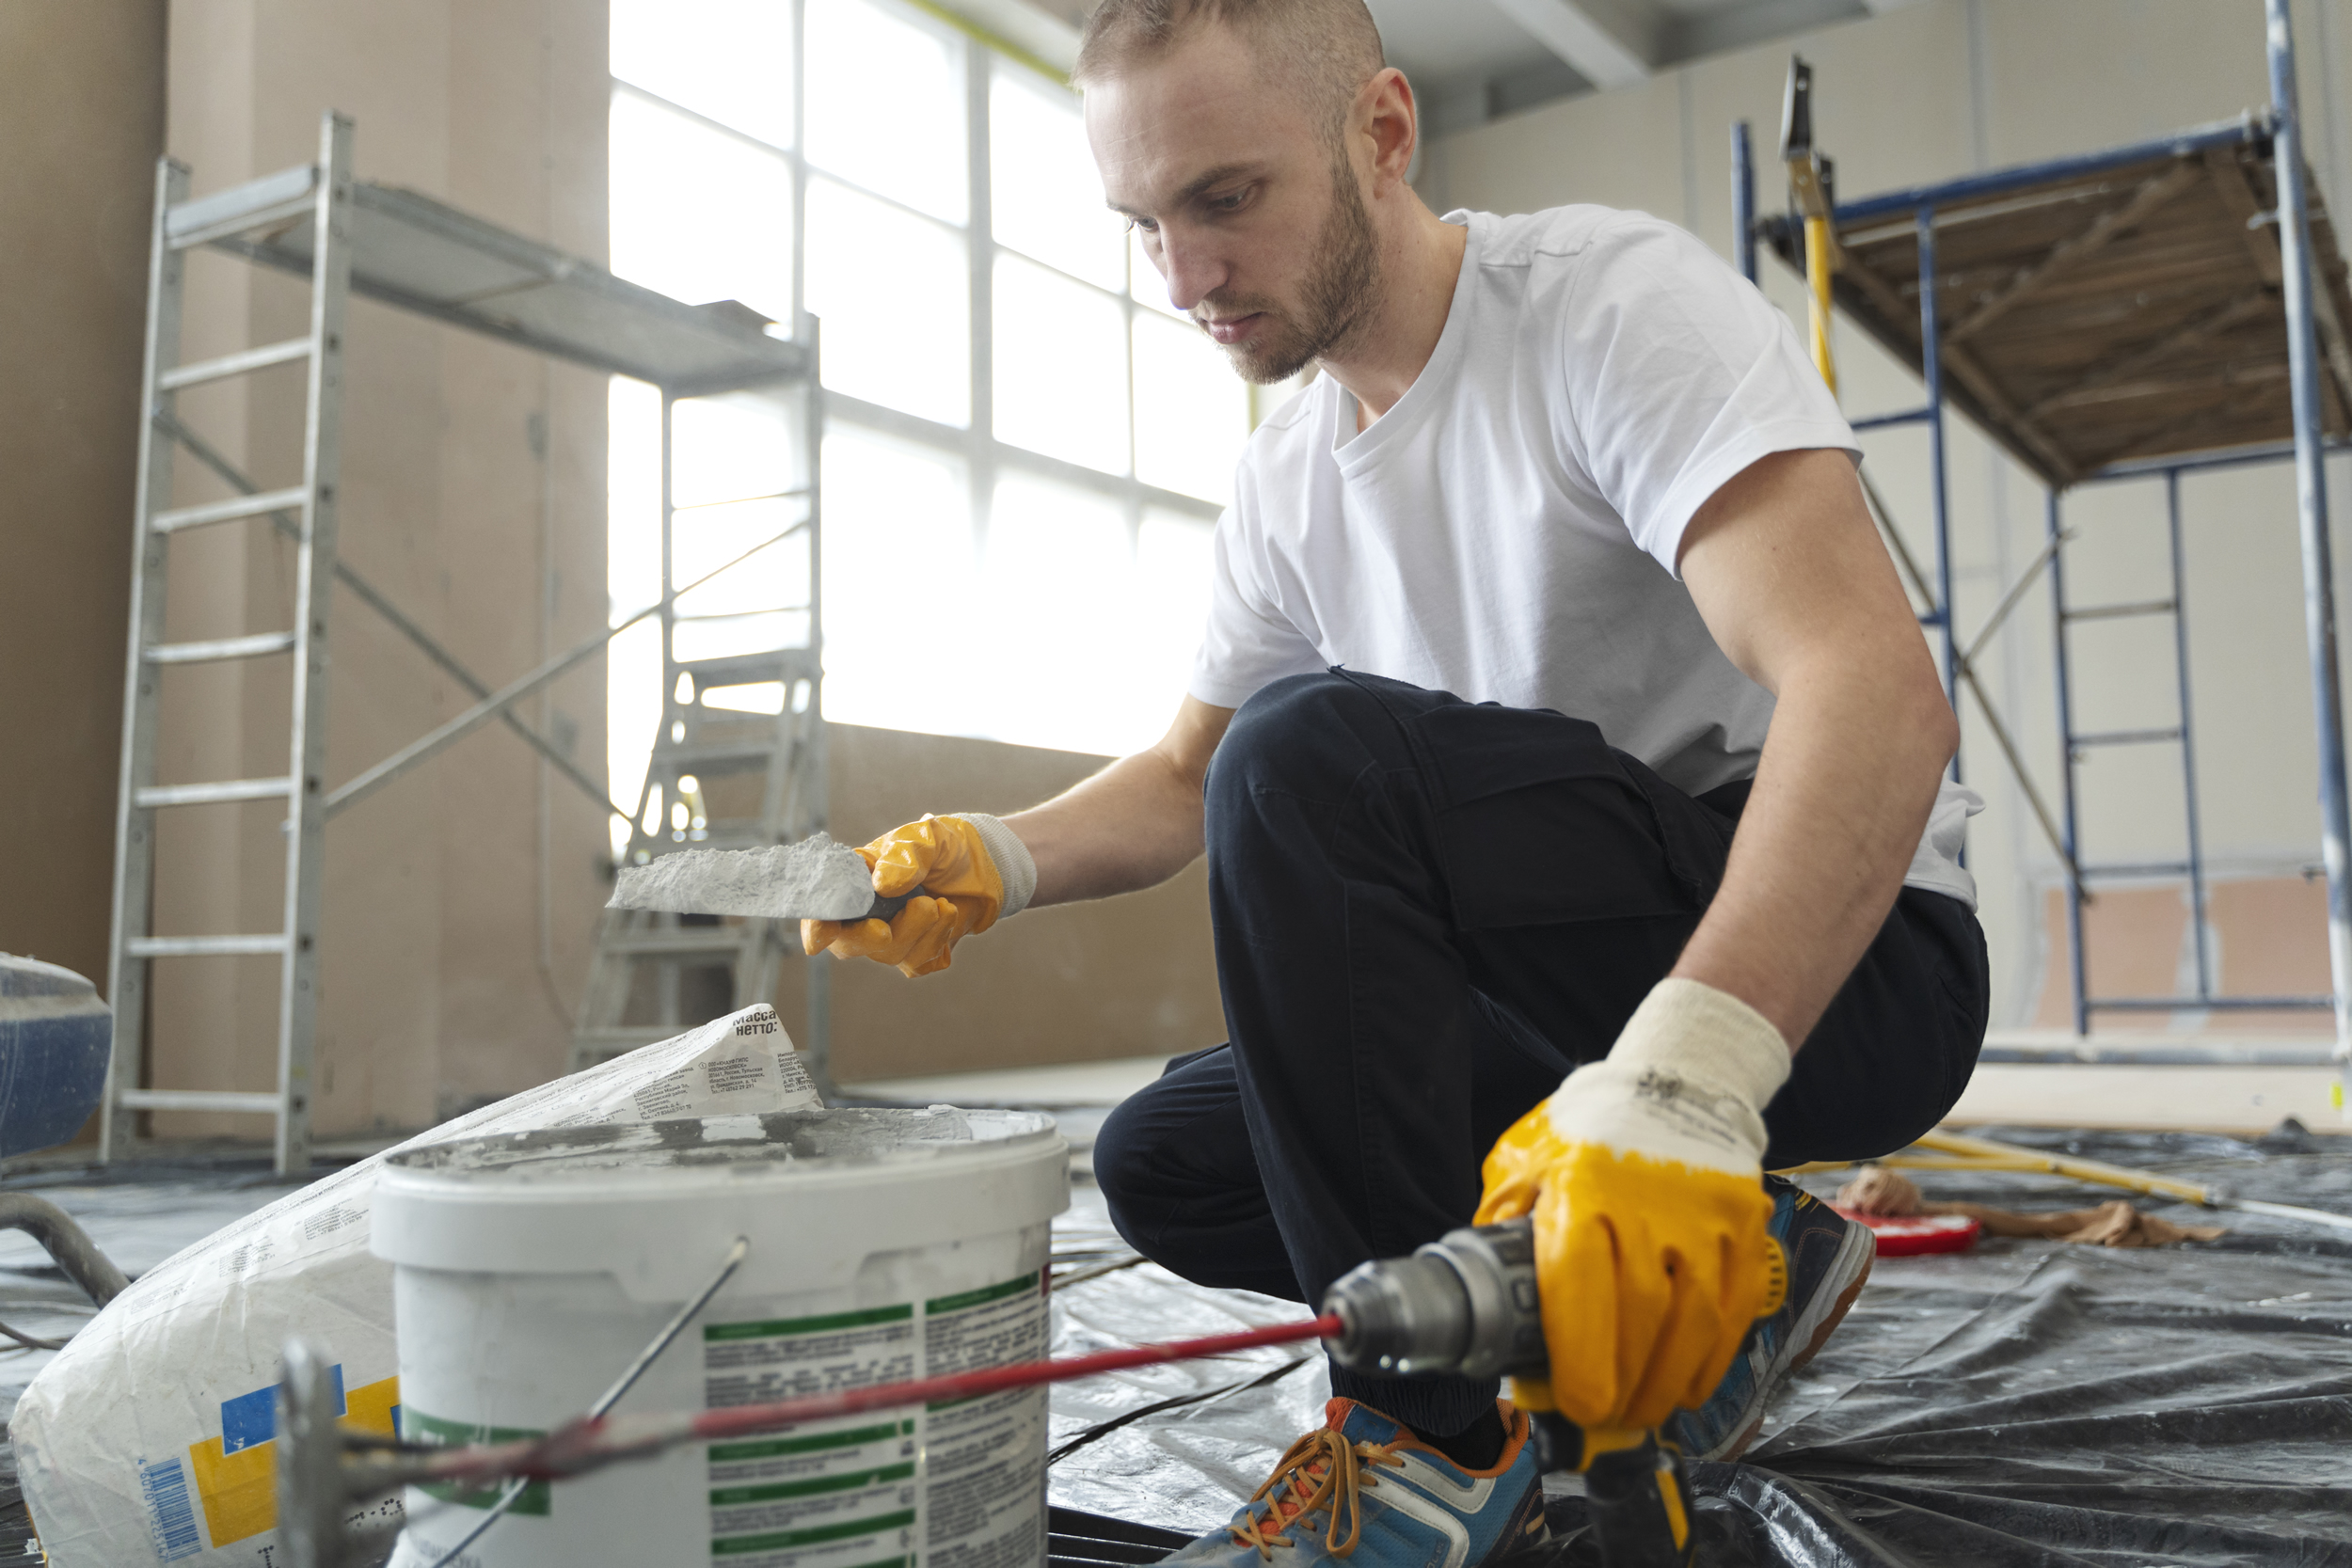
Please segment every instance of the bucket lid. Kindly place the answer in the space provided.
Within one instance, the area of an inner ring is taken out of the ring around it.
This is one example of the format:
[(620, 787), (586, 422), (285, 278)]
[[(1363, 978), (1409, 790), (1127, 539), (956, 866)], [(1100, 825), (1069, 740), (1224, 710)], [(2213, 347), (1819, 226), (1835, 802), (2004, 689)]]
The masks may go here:
[(938, 1106), (926, 1110), (840, 1108), (543, 1130), (437, 1143), (389, 1156), (377, 1175), (372, 1249), (400, 1266), (497, 1274), (611, 1273), (636, 1300), (681, 1300), (707, 1278), (737, 1235), (750, 1236), (754, 1246), (729, 1292), (787, 1293), (847, 1284), (868, 1256), (1041, 1225), (1067, 1206), (1067, 1145), (1045, 1114)]

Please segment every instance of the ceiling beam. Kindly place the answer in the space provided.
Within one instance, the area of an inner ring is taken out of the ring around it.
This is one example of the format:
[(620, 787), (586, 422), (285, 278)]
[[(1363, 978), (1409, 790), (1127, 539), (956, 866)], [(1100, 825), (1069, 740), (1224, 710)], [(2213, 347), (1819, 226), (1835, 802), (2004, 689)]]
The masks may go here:
[(1645, 80), (1653, 73), (1648, 53), (1629, 43), (1616, 28), (1602, 24), (1589, 0), (1490, 0), (1496, 8), (1526, 30), (1597, 88), (1625, 87)]

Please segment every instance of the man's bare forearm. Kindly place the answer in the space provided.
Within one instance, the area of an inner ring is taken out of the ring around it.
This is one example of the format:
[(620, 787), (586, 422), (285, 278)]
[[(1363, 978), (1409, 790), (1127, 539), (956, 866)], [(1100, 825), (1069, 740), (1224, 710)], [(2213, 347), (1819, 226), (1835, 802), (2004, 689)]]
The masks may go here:
[(1710, 498), (1686, 530), (1681, 566), (1698, 607), (1726, 656), (1776, 696), (1775, 711), (1721, 887), (1672, 974), (1728, 991), (1769, 1018), (1795, 1049), (1808, 1035), (1882, 925), (1900, 888), (1958, 740), (1958, 727), (1912, 611), (1872, 524), (1850, 462), (1836, 450), (1780, 452), (1752, 465)]
[(1804, 1041), (1883, 923), (1908, 871), (1953, 748), (1955, 724), (1939, 690), (1920, 691), (1910, 669), (1844, 667), (1825, 659), (1826, 668), (1794, 673), (1785, 683), (1752, 794), (1740, 823), (1721, 888), (1672, 973), (1738, 995), (1773, 1022), (1795, 1048)]
[(1109, 896), (1156, 885), (1180, 872), (1203, 851), (1202, 789), (1210, 759), (1232, 714), (1187, 698), (1174, 726), (1158, 745), (1121, 759), (1046, 803), (1004, 819), (1037, 862), (1038, 882), (1031, 907)]

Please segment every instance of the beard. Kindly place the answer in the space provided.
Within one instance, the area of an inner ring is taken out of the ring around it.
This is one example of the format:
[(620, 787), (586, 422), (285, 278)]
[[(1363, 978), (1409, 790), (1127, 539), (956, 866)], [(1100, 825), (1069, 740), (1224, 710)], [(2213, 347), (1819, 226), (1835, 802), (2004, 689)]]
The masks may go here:
[(1289, 380), (1309, 365), (1343, 346), (1372, 309), (1379, 276), (1376, 238), (1353, 169), (1343, 153), (1334, 159), (1331, 208), (1314, 242), (1312, 264), (1295, 310), (1269, 298), (1217, 294), (1201, 301), (1200, 311), (1226, 319), (1257, 311), (1267, 323), (1253, 343), (1221, 345), (1238, 374), (1253, 384), (1267, 385)]

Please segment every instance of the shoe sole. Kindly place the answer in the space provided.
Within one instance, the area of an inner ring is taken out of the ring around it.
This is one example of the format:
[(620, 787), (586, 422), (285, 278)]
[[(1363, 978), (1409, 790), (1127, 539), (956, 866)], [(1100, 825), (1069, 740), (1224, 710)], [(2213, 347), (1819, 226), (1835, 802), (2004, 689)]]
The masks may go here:
[(1851, 1282), (1833, 1297), (1825, 1296), (1809, 1306), (1793, 1325), (1788, 1344), (1796, 1353), (1762, 1378), (1748, 1421), (1728, 1445), (1704, 1458), (1726, 1464), (1740, 1459), (1759, 1435), (1771, 1401), (1790, 1376), (1803, 1370), (1818, 1354), (1851, 1309), (1870, 1275), (1876, 1257), (1876, 1234), (1864, 1225), (1849, 1221), (1849, 1230), (1831, 1267), (1832, 1277), (1854, 1264), (1858, 1253), (1858, 1269)]

